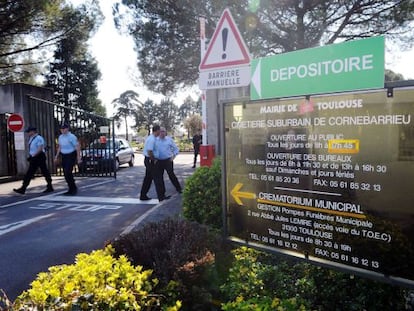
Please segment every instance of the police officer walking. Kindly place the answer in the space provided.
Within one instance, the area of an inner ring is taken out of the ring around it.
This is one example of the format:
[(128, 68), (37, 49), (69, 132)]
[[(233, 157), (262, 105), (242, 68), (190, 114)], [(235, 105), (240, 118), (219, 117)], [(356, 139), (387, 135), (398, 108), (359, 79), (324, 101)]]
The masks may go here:
[(46, 162), (45, 145), (45, 141), (43, 137), (37, 133), (37, 128), (30, 126), (25, 131), (29, 136), (29, 155), (27, 159), (29, 162), (29, 167), (24, 177), (22, 187), (13, 190), (13, 191), (20, 194), (24, 194), (31, 180), (34, 176), (39, 167), (47, 183), (47, 188), (42, 193), (48, 193), (54, 191), (52, 184), (52, 180), (51, 175), (47, 167)]
[(62, 158), (61, 160), (64, 176), (69, 188), (67, 192), (64, 193), (64, 195), (76, 195), (77, 191), (77, 186), (76, 186), (73, 174), (73, 169), (75, 165), (81, 163), (82, 160), (81, 155), (80, 145), (76, 136), (70, 132), (69, 128), (69, 124), (65, 123), (60, 126), (61, 135), (58, 138), (58, 147), (57, 152), (55, 158), (56, 163), (60, 154)]

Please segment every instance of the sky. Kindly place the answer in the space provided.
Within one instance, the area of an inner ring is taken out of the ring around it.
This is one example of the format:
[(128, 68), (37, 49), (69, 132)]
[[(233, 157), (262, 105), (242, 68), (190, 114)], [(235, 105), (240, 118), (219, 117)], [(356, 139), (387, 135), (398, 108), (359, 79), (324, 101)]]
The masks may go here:
[(393, 52), (387, 51), (387, 47), (391, 46), (393, 44), (386, 42), (385, 63), (385, 68), (391, 70), (395, 72), (403, 75), (405, 79), (414, 79), (414, 46), (410, 49), (406, 51), (402, 52)]
[[(139, 94), (139, 100), (143, 102), (149, 98), (157, 102), (164, 98), (161, 95), (152, 93), (142, 86), (136, 86), (130, 75), (136, 68), (136, 55), (132, 38), (129, 36), (119, 34), (114, 25), (112, 15), (112, 6), (116, 1), (110, 0), (100, 1), (101, 10), (105, 16), (105, 20), (98, 31), (90, 41), (90, 51), (97, 61), (103, 78), (98, 82), (99, 97), (107, 108), (108, 116), (112, 116), (114, 110), (111, 102), (127, 90), (133, 90)], [(73, 0), (74, 3), (83, 2), (79, 0)]]
[[(101, 9), (105, 16), (105, 21), (95, 35), (90, 41), (90, 50), (92, 54), (96, 59), (100, 70), (102, 74), (102, 78), (98, 85), (100, 93), (99, 97), (107, 108), (108, 116), (112, 116), (114, 110), (111, 104), (112, 100), (119, 97), (125, 90), (133, 90), (139, 94), (139, 99), (143, 102), (149, 98), (159, 103), (163, 96), (149, 92), (144, 86), (137, 86), (130, 76), (129, 72), (136, 70), (136, 55), (131, 37), (119, 34), (114, 25), (112, 15), (112, 5), (117, 1), (113, 0), (100, 0)], [(414, 79), (414, 47), (406, 52), (391, 53), (386, 49), (385, 59), (386, 61), (385, 67), (403, 75), (407, 79), (409, 78)], [(196, 86), (191, 92), (179, 93), (176, 97), (172, 98), (175, 103), (179, 105), (182, 100), (190, 94), (194, 99), (198, 98), (199, 92)], [(83, 0), (70, 0), (76, 5), (83, 2)], [(387, 48), (389, 43), (386, 42)]]

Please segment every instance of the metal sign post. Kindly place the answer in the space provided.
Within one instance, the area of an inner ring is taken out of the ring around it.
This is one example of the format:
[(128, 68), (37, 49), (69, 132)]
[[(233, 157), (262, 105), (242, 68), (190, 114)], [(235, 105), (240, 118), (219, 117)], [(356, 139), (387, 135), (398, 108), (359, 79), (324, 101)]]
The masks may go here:
[[(202, 145), (206, 145), (207, 143), (207, 121), (206, 100), (206, 94), (205, 90), (201, 89), (201, 93), (202, 113)], [(201, 44), (200, 53), (201, 59), (203, 59), (204, 58), (206, 45), (205, 40), (206, 42), (205, 33), (205, 19), (204, 17), (200, 17), (199, 22), (200, 20), (200, 46)]]

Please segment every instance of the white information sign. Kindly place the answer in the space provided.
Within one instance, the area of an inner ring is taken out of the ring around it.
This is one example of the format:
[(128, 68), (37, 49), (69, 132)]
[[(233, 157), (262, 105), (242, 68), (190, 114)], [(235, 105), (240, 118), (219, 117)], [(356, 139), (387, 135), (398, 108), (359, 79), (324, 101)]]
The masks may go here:
[(15, 150), (25, 150), (24, 132), (14, 132)]
[(231, 68), (226, 68), (214, 70), (204, 71), (200, 72), (199, 87), (203, 90), (208, 89), (212, 89), (225, 88), (247, 86), (250, 82), (250, 66), (245, 66), (241, 67)]

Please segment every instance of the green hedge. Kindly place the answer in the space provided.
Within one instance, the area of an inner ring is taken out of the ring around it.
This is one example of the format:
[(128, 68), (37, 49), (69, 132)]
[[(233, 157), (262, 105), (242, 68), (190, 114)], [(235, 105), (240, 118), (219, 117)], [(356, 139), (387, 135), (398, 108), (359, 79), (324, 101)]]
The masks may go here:
[(223, 225), (222, 214), (222, 201), (221, 178), (221, 157), (216, 157), (213, 161), (211, 167), (204, 166), (197, 168), (193, 175), (187, 178), (185, 187), (183, 193), (183, 214), (185, 218), (203, 224), (207, 225), (212, 228), (218, 229), (222, 229)]

